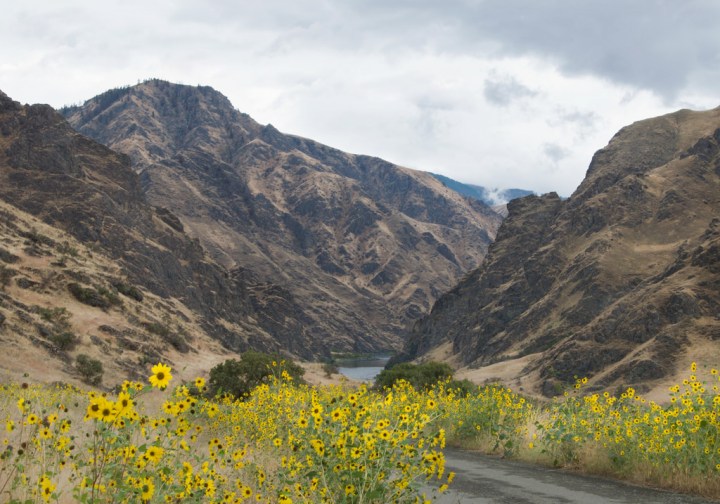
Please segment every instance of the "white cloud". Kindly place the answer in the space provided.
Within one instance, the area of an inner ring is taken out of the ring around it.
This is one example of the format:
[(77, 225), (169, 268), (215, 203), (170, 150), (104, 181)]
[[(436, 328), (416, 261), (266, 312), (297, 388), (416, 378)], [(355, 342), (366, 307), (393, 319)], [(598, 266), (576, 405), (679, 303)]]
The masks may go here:
[(581, 181), (591, 157), (622, 125), (679, 108), (710, 108), (720, 104), (716, 84), (720, 75), (720, 32), (715, 27), (720, 5), (710, 1), (617, 0), (536, 2), (529, 0), (450, 1), (308, 0), (215, 0), (201, 3), (184, 0), (90, 2), (86, 0), (27, 0), (6, 5), (0, 23), (0, 89), (21, 102), (45, 102), (57, 107), (78, 102), (108, 89), (151, 77), (189, 84), (207, 84), (227, 95), (238, 109), (283, 131), (309, 137), (347, 151), (379, 156), (403, 165), (444, 174), (460, 180), (490, 187), (522, 187), (541, 192), (553, 190), (568, 196)]

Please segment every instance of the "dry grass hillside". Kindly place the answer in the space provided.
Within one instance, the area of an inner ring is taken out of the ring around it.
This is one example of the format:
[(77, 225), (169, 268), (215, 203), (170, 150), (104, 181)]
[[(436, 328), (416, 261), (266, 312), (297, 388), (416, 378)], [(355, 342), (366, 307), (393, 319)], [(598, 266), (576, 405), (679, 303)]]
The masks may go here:
[[(160, 297), (131, 283), (115, 261), (96, 248), (86, 246), (64, 232), (46, 224), (6, 203), (0, 201), (0, 338), (3, 350), (0, 354), (0, 367), (3, 377), (23, 381), (59, 381), (80, 384), (84, 376), (78, 371), (77, 356), (84, 354), (102, 363), (103, 373), (101, 385), (115, 385), (124, 379), (145, 377), (151, 365), (161, 360), (172, 364), (181, 378), (206, 373), (211, 367), (232, 355), (202, 329), (194, 312), (177, 299)], [(95, 295), (79, 301), (67, 287), (74, 283)]]

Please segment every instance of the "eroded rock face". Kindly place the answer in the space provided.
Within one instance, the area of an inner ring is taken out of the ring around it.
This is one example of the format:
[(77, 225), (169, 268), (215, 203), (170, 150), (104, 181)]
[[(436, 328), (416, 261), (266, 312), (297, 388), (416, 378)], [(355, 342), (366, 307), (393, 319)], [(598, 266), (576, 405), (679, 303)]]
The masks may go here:
[(590, 376), (592, 386), (608, 387), (620, 384), (646, 385), (673, 372), (678, 358), (699, 342), (715, 342), (720, 332), (720, 256), (719, 252), (720, 178), (717, 168), (720, 164), (720, 109), (704, 112), (682, 111), (658, 118), (642, 121), (622, 129), (605, 148), (596, 153), (584, 181), (566, 202), (552, 195), (514, 200), (483, 265), (437, 301), (430, 315), (416, 322), (406, 348), (406, 358), (417, 357), (445, 342), (451, 342), (455, 359), (474, 367), (531, 354), (538, 354), (522, 373), (538, 375), (538, 392), (554, 393), (577, 376)]
[(240, 267), (255, 271), (259, 277), (283, 287), (304, 309), (310, 318), (310, 326), (330, 335), (327, 344), (339, 351), (369, 351), (399, 347), (402, 329), (428, 310), (440, 293), (452, 287), (465, 273), (479, 265), (502, 219), (482, 203), (465, 199), (429, 174), (402, 168), (377, 158), (348, 154), (304, 138), (283, 134), (271, 125), (263, 126), (233, 108), (228, 99), (210, 88), (182, 86), (160, 81), (150, 81), (131, 88), (109, 92), (63, 112), (75, 129), (131, 157), (148, 201), (176, 215), (186, 233), (197, 238), (213, 258), (230, 269)]
[(252, 348), (269, 351), (283, 351), (300, 357), (313, 358), (329, 355), (328, 334), (320, 327), (312, 328), (312, 317), (299, 306), (292, 293), (257, 277), (253, 272), (236, 268), (229, 271), (208, 257), (198, 241), (187, 236), (178, 217), (166, 208), (152, 208), (142, 190), (142, 178), (131, 169), (129, 158), (75, 132), (61, 115), (46, 106), (20, 106), (4, 95), (0, 96), (0, 198), (50, 224), (68, 232), (81, 242), (99, 247), (119, 262), (132, 282), (164, 297), (176, 297), (193, 310), (207, 333), (233, 350)]

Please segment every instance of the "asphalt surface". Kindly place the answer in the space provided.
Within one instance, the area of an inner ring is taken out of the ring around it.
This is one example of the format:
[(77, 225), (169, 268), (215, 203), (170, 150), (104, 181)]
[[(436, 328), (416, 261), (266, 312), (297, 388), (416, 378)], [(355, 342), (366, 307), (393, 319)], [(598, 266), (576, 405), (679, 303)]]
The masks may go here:
[(623, 482), (576, 474), (561, 470), (542, 467), (519, 462), (490, 457), (475, 453), (449, 449), (445, 451), (446, 457), (446, 470), (456, 472), (456, 477), (449, 490), (434, 502), (445, 504), (708, 504), (717, 502), (691, 496), (631, 485)]

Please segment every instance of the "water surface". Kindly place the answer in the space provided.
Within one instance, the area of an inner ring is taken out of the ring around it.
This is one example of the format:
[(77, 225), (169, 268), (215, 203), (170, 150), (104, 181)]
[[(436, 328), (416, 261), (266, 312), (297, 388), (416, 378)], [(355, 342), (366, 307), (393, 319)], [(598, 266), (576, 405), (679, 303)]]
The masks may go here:
[(340, 373), (354, 380), (363, 381), (373, 381), (387, 363), (391, 356), (386, 354), (382, 354), (359, 358), (337, 359), (336, 362)]

